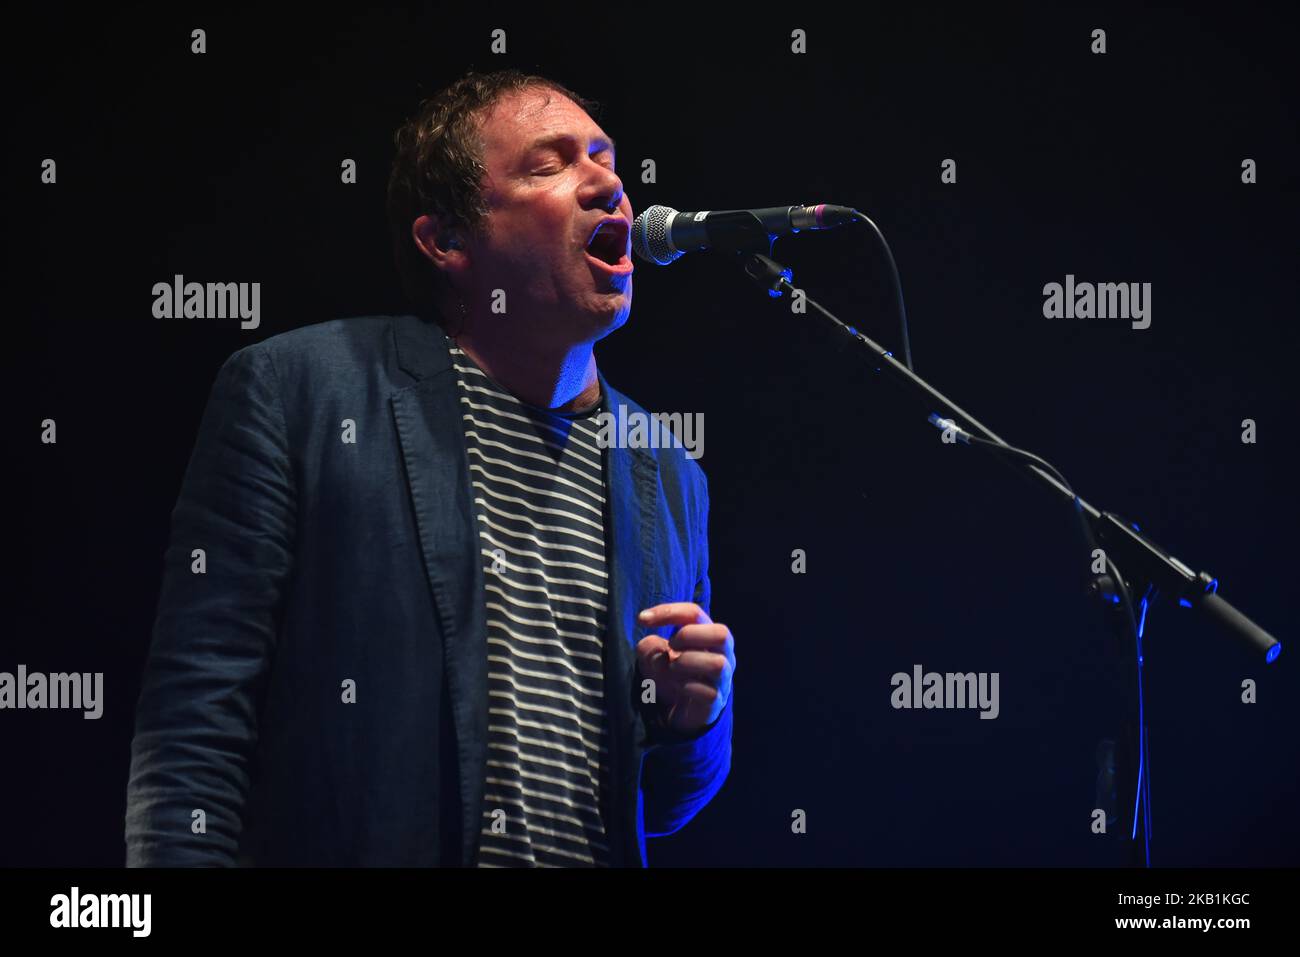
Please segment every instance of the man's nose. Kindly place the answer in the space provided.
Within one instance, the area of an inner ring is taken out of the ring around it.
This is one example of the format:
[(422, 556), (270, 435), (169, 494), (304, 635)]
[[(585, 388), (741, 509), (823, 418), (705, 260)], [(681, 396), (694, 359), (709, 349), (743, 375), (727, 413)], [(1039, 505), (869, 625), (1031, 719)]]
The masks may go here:
[(611, 213), (617, 211), (625, 195), (621, 178), (614, 172), (608, 168), (598, 163), (593, 163), (597, 171), (589, 181), (590, 199), (591, 203)]

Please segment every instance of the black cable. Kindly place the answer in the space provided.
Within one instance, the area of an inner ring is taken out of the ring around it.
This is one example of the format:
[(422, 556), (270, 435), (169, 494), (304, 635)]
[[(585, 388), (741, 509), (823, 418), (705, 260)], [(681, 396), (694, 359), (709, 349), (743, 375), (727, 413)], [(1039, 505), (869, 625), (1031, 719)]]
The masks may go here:
[(910, 346), (909, 326), (905, 309), (900, 275), (891, 249), (881, 230), (871, 218), (857, 210), (853, 210), (853, 215), (869, 225), (877, 236), (883, 248), (891, 271), (897, 309), (900, 321), (904, 363), (910, 371), (914, 371)]
[(1061, 472), (1044, 459), (1032, 453), (1005, 443), (999, 443), (971, 435), (969, 442), (980, 446), (996, 453), (1003, 454), (1027, 464), (1035, 466), (1049, 474), (1066, 489), (1073, 498), (1076, 515), (1079, 521), (1082, 536), (1087, 545), (1090, 555), (1097, 550), (1097, 544), (1092, 529), (1083, 513), (1080, 501), (1072, 486)]
[[(1139, 812), (1142, 808), (1143, 830), (1143, 847), (1146, 866), (1150, 868), (1149, 755), (1147, 750), (1143, 672), (1142, 631), (1133, 597), (1120, 569), (1103, 548), (1104, 573), (1111, 579), (1115, 592), (1115, 602), (1123, 613), (1126, 630), (1131, 638), (1136, 659), (1136, 685), (1138, 697), (1138, 765), (1134, 799), (1133, 832), (1135, 838)], [(1062, 473), (1041, 457), (1010, 445), (971, 436), (969, 442), (1025, 464), (1034, 466), (1046, 472), (1058, 481), (1072, 495), (1083, 536), (1091, 555), (1097, 551), (1097, 544), (1091, 527), (1084, 516), (1078, 496)]]
[[(1008, 444), (921, 380), (915, 378), (910, 353), (910, 340), (898, 269), (889, 245), (876, 223), (863, 213), (853, 209), (853, 216), (867, 223), (879, 238), (892, 274), (902, 331), (905, 366), (920, 387), (990, 438), (977, 437), (962, 429), (965, 440), (1039, 471), (1043, 477), (1056, 482), (1071, 495), (1082, 537), (1088, 545), (1090, 558), (1098, 549), (1095, 536), (1084, 512), (1083, 503), (1061, 472), (1041, 457)], [(1138, 733), (1139, 764), (1134, 823), (1143, 794), (1146, 758), (1146, 733), (1142, 684), (1141, 628), (1131, 593), (1122, 573), (1102, 548), (1104, 575), (1113, 581), (1115, 603), (1121, 605), (1127, 632), (1133, 639), (1137, 657), (1139, 706)], [(837, 325), (877, 351), (880, 347), (810, 299), (809, 303)], [(1144, 836), (1146, 863), (1150, 867), (1150, 826), (1148, 813)], [(775, 280), (771, 288), (793, 293), (794, 289), (787, 278)], [(944, 428), (947, 424), (934, 412), (930, 420)], [(946, 422), (956, 425), (950, 417)]]

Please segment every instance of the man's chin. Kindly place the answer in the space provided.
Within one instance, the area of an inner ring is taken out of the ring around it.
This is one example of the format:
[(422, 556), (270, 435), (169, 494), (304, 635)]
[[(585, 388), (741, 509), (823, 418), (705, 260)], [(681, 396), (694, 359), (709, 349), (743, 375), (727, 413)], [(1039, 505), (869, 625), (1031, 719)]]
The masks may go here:
[(630, 290), (624, 294), (610, 294), (604, 297), (604, 301), (590, 311), (593, 336), (593, 340), (604, 338), (624, 325), (630, 316), (631, 304)]

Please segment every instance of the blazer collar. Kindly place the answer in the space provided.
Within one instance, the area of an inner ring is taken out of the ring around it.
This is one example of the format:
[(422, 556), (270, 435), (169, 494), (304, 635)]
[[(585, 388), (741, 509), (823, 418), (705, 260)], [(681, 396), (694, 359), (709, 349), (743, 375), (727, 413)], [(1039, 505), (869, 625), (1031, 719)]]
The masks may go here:
[(402, 316), (393, 323), (393, 331), (397, 365), (404, 371), (418, 380), (446, 371), (451, 368), (450, 354), (445, 346), (446, 335), (435, 322), (412, 316)]

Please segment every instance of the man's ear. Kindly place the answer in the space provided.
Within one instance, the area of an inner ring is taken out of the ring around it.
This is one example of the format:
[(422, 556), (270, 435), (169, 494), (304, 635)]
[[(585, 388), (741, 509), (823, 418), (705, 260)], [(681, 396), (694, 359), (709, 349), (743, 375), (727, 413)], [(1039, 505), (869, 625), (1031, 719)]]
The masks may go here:
[(412, 223), (412, 239), (425, 256), (438, 268), (454, 270), (463, 265), (459, 260), (464, 260), (464, 237), (460, 230), (444, 225), (436, 215), (421, 215)]

